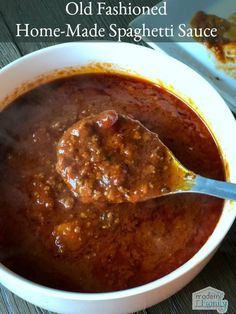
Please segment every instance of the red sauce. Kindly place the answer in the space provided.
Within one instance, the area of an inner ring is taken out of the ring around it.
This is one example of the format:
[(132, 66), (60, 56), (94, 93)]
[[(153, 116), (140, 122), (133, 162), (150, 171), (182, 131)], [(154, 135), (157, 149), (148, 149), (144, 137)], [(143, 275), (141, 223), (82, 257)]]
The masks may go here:
[(84, 204), (70, 191), (56, 170), (57, 154), (57, 145), (64, 132), (80, 119), (105, 110), (116, 110), (119, 114), (130, 115), (152, 131), (158, 133), (160, 138), (181, 162), (187, 168), (203, 176), (221, 180), (225, 179), (224, 167), (219, 150), (209, 130), (197, 114), (178, 98), (165, 90), (151, 83), (135, 78), (113, 74), (87, 74), (55, 80), (30, 91), (15, 100), (0, 115), (0, 258), (1, 262), (15, 272), (31, 280), (50, 287), (73, 291), (90, 292), (114, 291), (139, 286), (166, 275), (190, 259), (202, 246), (214, 230), (222, 211), (223, 201), (209, 196), (189, 194), (163, 197), (136, 204), (129, 203), (113, 204), (106, 203)]
[(68, 187), (79, 200), (84, 203), (122, 203), (127, 202), (136, 203), (168, 194), (181, 190), (183, 191), (190, 190), (194, 183), (195, 175), (183, 167), (176, 159), (171, 152), (160, 140), (157, 134), (152, 132), (146, 128), (138, 121), (133, 119), (129, 116), (119, 114), (114, 110), (107, 110), (95, 115), (89, 116), (78, 121), (65, 131), (59, 142), (57, 149), (57, 155), (58, 159), (56, 168)]

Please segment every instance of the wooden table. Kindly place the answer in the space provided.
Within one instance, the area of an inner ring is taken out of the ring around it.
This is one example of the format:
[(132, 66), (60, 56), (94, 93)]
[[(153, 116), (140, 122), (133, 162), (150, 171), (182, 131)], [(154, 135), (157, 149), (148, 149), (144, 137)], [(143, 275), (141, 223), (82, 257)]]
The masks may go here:
[[(166, 314), (171, 313), (176, 314), (192, 312), (191, 304), (192, 300), (192, 293), (208, 286), (212, 286), (225, 292), (225, 297), (229, 302), (229, 308), (228, 313), (236, 313), (236, 223), (230, 231), (218, 251), (210, 262), (205, 268), (190, 284), (175, 295), (162, 303), (145, 310), (139, 313), (161, 313)], [(0, 43), (0, 66), (2, 67), (14, 60), (28, 53), (36, 50), (40, 48), (55, 44), (55, 41), (47, 42), (34, 41), (30, 42), (20, 42), (15, 40), (14, 35), (14, 23), (20, 18), (24, 20), (30, 16), (30, 12), (34, 12), (37, 7), (37, 15), (39, 20), (46, 21), (52, 19), (59, 23), (65, 16), (64, 7), (66, 0), (36, 0), (26, 1), (27, 8), (20, 9), (23, 1), (19, 0), (0, 0), (0, 30), (1, 36), (4, 35), (4, 39)], [(0, 285), (0, 314), (50, 313), (46, 311), (35, 307), (19, 298)], [(111, 22), (126, 26), (132, 18), (127, 16), (112, 18), (108, 17), (98, 19), (97, 16), (92, 16), (85, 20), (80, 17), (80, 22), (84, 20), (87, 25), (91, 25), (95, 22), (98, 22), (106, 28)], [(7, 4), (13, 1), (15, 9), (13, 11)], [(144, 3), (152, 5), (157, 1), (153, 0), (148, 1)], [(139, 4), (143, 1), (133, 0), (133, 4)], [(207, 313), (207, 311), (199, 311), (195, 313)], [(231, 135), (234, 140), (236, 135)]]

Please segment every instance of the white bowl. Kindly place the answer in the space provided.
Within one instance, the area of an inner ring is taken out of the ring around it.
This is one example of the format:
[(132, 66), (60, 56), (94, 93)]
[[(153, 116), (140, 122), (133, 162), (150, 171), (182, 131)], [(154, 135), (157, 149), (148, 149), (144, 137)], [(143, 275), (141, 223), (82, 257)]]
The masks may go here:
[[(126, 69), (148, 78), (153, 81), (160, 80), (167, 86), (174, 86), (175, 90), (183, 96), (188, 97), (203, 117), (213, 132), (224, 154), (224, 158), (228, 165), (228, 180), (236, 183), (236, 166), (235, 162), (236, 150), (236, 142), (231, 140), (232, 134), (236, 134), (236, 123), (230, 111), (218, 93), (200, 76), (184, 64), (168, 56), (145, 47), (122, 43), (68, 43), (47, 48), (30, 54), (10, 64), (0, 71), (0, 103), (4, 104), (3, 100), (18, 87), (27, 81), (32, 81), (38, 76), (56, 70), (72, 66), (77, 67), (83, 66), (92, 62), (109, 63), (113, 65), (112, 67), (122, 71)], [(127, 290), (108, 293), (72, 293), (48, 288), (29, 281), (12, 272), (0, 264), (0, 282), (13, 292), (24, 299), (36, 305), (58, 313), (103, 314), (129, 313), (149, 307), (165, 299), (174, 294), (194, 278), (206, 264), (212, 256), (226, 234), (234, 220), (236, 215), (236, 207), (234, 202), (226, 201), (222, 215), (213, 233), (203, 247), (186, 263), (171, 273), (159, 279), (148, 284)]]

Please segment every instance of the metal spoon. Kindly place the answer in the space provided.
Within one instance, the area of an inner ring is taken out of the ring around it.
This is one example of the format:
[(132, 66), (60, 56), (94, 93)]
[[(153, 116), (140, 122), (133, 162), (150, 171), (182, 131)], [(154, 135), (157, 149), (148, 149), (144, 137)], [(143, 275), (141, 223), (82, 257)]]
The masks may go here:
[(170, 157), (172, 161), (179, 173), (186, 174), (181, 176), (181, 178), (178, 182), (178, 186), (176, 188), (174, 185), (169, 187), (169, 190), (163, 193), (157, 193), (156, 197), (163, 195), (167, 195), (172, 194), (189, 192), (190, 193), (197, 193), (209, 195), (224, 199), (236, 201), (236, 184), (207, 178), (196, 174), (194, 172), (190, 171), (183, 166), (176, 158), (170, 150), (162, 143), (163, 146)]
[(236, 184), (207, 178), (196, 174), (193, 172), (187, 169), (182, 165), (168, 148), (162, 143), (160, 139), (159, 139), (166, 151), (166, 153), (170, 156), (171, 162), (176, 168), (176, 173), (181, 173), (180, 179), (178, 179), (178, 187), (173, 185), (169, 187), (169, 190), (164, 193), (157, 193), (156, 197), (164, 195), (189, 192), (190, 193), (196, 193), (209, 195), (224, 199), (236, 201)]
[(218, 197), (223, 199), (227, 199), (231, 200), (236, 201), (236, 184), (220, 181), (207, 178), (197, 175), (193, 181), (193, 185), (189, 190), (181, 191), (175, 191), (178, 192), (191, 192), (205, 194)]
[(139, 202), (165, 195), (190, 192), (206, 194), (226, 199), (236, 200), (236, 184), (222, 182), (202, 177), (185, 168), (175, 157), (171, 151), (164, 145), (157, 135), (146, 128), (138, 121), (120, 114), (113, 110), (109, 110), (83, 119), (77, 122), (64, 133), (58, 145), (58, 156), (57, 169), (71, 191), (84, 203), (103, 202), (115, 203), (130, 202)]

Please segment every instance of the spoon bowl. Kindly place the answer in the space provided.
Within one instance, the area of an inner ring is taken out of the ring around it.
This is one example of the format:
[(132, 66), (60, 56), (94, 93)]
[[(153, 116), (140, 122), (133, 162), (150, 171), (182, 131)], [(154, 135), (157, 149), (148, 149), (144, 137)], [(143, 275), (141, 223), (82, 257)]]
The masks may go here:
[(158, 197), (175, 193), (192, 192), (212, 195), (223, 198), (236, 200), (236, 185), (205, 178), (197, 175), (183, 166), (163, 143), (156, 133), (152, 132), (139, 122), (131, 117), (122, 115), (113, 110), (109, 110), (82, 119), (77, 122), (64, 133), (58, 145), (58, 154), (57, 170), (71, 191), (84, 203), (91, 203), (100, 201), (114, 203), (130, 202), (135, 203)]

